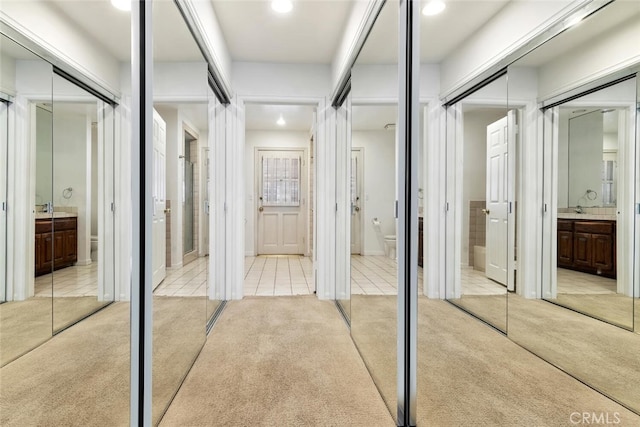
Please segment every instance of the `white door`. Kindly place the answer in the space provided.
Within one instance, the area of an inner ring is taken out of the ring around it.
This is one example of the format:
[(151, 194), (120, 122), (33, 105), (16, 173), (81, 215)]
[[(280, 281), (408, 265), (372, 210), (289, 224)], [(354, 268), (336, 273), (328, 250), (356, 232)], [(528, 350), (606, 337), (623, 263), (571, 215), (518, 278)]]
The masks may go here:
[(153, 207), (152, 238), (153, 246), (152, 257), (153, 255), (152, 266), (153, 273), (152, 278), (153, 289), (162, 282), (166, 275), (166, 223), (165, 219), (166, 197), (166, 124), (159, 114), (154, 109), (153, 118), (153, 181), (152, 185)]
[(508, 282), (508, 273), (509, 221), (508, 217), (509, 211), (509, 194), (510, 182), (508, 178), (509, 170), (509, 119), (505, 117), (487, 126), (487, 160), (486, 183), (486, 273), (487, 277), (506, 286)]
[(7, 153), (8, 147), (7, 143), (8, 135), (8, 123), (7, 104), (0, 100), (0, 302), (6, 301), (6, 260), (7, 236), (6, 232), (7, 192)]
[(304, 254), (305, 239), (304, 180), (303, 168), (304, 150), (277, 151), (273, 150), (258, 150), (257, 155), (258, 163), (257, 167), (258, 221), (258, 254)]
[(362, 210), (363, 205), (362, 200), (362, 176), (363, 172), (362, 149), (353, 149), (351, 153), (350, 189), (351, 207), (351, 254), (361, 254), (361, 240), (362, 232), (361, 228)]

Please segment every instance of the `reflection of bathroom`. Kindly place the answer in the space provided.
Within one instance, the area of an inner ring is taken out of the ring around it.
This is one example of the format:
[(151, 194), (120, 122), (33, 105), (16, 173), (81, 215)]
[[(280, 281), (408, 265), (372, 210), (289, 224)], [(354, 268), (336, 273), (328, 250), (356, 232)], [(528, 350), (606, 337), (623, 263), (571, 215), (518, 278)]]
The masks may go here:
[(461, 263), (480, 272), (485, 272), (486, 246), (486, 216), (484, 212), (486, 205), (486, 188), (487, 126), (504, 117), (506, 113), (503, 108), (465, 107), (463, 122), (463, 148), (464, 158), (463, 181), (463, 205), (466, 209), (463, 218), (461, 258)]
[[(613, 108), (561, 107), (560, 112), (558, 144), (558, 207), (557, 211), (558, 247), (558, 293), (617, 293), (616, 243), (617, 239), (617, 182), (619, 137), (618, 133), (619, 111)], [(592, 276), (582, 276), (588, 283), (575, 288), (576, 274), (586, 274)]]
[[(355, 123), (352, 132), (352, 148), (362, 148), (363, 158), (363, 202), (361, 206), (363, 214), (362, 223), (362, 256), (385, 256), (395, 259), (396, 255), (396, 220), (394, 216), (395, 186), (396, 182), (395, 171), (396, 141), (395, 126), (384, 127), (384, 123)], [(370, 117), (373, 110), (389, 116), (389, 122), (395, 122), (396, 106), (355, 106), (353, 117)]]
[[(98, 135), (95, 104), (56, 102), (53, 109), (50, 104), (40, 104), (36, 107), (35, 192), (36, 246), (35, 265), (34, 269), (36, 276), (46, 275), (52, 270), (59, 270), (63, 268), (87, 266), (98, 261)], [(64, 256), (58, 253), (53, 253), (54, 261), (47, 259), (46, 246), (52, 245), (50, 238), (63, 242), (53, 246), (54, 251), (64, 251)], [(46, 286), (46, 280), (36, 281), (36, 289), (40, 282)], [(97, 280), (92, 280), (95, 289)]]

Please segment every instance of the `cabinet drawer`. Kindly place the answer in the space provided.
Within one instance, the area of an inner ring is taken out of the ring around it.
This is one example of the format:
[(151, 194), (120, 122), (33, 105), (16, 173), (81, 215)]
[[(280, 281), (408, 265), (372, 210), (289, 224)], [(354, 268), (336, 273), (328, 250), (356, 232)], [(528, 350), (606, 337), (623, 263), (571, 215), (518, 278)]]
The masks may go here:
[(557, 222), (557, 230), (560, 231), (573, 231), (573, 225), (574, 221), (570, 220), (566, 220), (558, 219)]
[(613, 223), (606, 221), (582, 221), (580, 222), (576, 221), (574, 225), (575, 229), (575, 232), (585, 233), (602, 234), (613, 234)]
[(54, 230), (57, 231), (74, 230), (76, 229), (77, 219), (75, 218), (56, 218), (54, 221)]
[(50, 219), (40, 219), (35, 221), (35, 234), (50, 233), (52, 230), (52, 220)]

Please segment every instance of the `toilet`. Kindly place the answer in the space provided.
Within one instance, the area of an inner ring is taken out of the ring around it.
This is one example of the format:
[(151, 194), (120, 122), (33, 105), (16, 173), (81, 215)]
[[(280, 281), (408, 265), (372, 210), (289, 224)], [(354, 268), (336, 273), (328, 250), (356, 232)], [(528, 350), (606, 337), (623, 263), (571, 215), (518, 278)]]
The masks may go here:
[(93, 263), (98, 261), (98, 237), (97, 235), (93, 235), (91, 236), (90, 249), (90, 257)]
[(386, 251), (389, 258), (396, 260), (396, 236), (394, 235), (385, 235), (384, 238), (385, 245), (387, 249)]
[(383, 241), (384, 247), (385, 255), (392, 259), (396, 259), (396, 235), (382, 235), (381, 223), (378, 218), (373, 218), (372, 223), (377, 235), (379, 240)]

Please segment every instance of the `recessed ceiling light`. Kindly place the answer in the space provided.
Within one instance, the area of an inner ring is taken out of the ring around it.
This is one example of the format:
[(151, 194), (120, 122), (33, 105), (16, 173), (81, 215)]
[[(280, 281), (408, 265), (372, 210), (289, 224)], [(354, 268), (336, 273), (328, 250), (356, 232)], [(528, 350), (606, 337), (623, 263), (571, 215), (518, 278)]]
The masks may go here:
[(441, 0), (429, 0), (425, 5), (422, 10), (422, 14), (426, 16), (433, 16), (438, 14), (442, 12), (446, 7), (445, 3)]
[(111, 4), (116, 8), (123, 11), (130, 11), (131, 9), (131, 1), (133, 0), (111, 0)]
[(285, 120), (284, 120), (282, 115), (280, 115), (280, 116), (276, 123), (280, 126), (284, 126), (286, 124)]
[(280, 13), (287, 13), (291, 11), (293, 7), (291, 0), (273, 0), (271, 4), (272, 9), (277, 12)]

